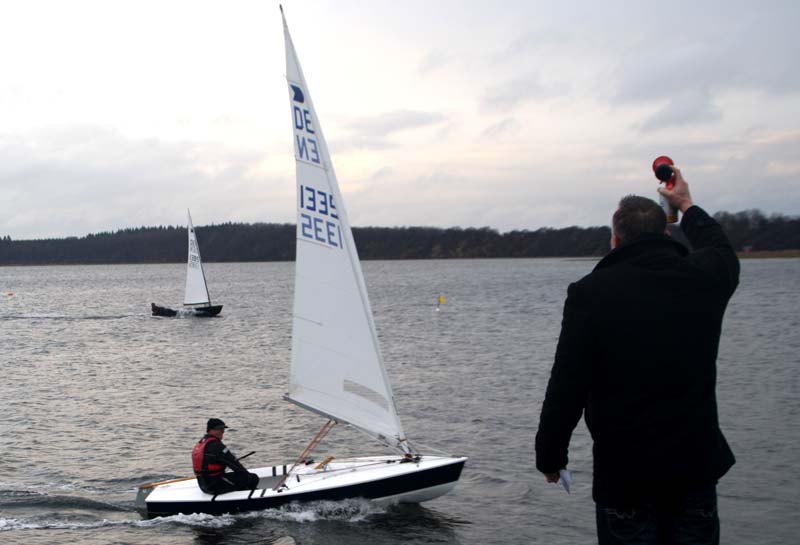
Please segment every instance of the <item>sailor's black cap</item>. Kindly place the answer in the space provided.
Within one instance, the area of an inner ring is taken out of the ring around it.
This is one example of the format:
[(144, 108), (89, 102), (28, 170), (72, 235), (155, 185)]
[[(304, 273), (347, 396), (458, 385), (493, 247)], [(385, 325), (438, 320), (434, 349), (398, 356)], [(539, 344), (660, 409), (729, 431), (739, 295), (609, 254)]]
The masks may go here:
[(212, 418), (207, 421), (207, 431), (215, 429), (226, 429), (229, 427), (220, 419)]

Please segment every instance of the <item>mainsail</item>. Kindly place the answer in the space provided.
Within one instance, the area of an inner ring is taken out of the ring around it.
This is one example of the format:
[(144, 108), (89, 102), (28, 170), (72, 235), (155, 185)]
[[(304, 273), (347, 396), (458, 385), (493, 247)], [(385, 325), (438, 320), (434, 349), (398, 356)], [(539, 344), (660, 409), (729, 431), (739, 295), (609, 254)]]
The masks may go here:
[(357, 427), (390, 445), (408, 451), (404, 435), (396, 410), (390, 384), (383, 364), (365, 284), (351, 230), (327, 146), (284, 18), (284, 29), (288, 84), (294, 136), (297, 191), (297, 233), (291, 373), (287, 399), (303, 407)]
[(188, 219), (188, 257), (184, 304), (186, 306), (207, 306), (211, 303), (204, 274), (198, 245), (190, 213), (187, 209)]

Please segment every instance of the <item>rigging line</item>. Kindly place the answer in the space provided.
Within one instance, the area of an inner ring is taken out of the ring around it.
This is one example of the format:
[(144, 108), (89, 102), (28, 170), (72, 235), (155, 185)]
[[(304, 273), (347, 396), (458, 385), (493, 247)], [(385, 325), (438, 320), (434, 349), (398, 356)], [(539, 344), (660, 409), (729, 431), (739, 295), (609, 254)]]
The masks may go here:
[(417, 445), (423, 448), (443, 455), (448, 456), (453, 456), (453, 455), (447, 452), (440, 449), (435, 448), (428, 445), (420, 444), (422, 443), (415, 442), (414, 444), (415, 448)]
[(393, 445), (387, 440), (379, 437), (357, 426), (348, 423), (349, 427), (357, 430), (367, 436), (378, 441), (378, 442), (391, 449), (395, 451), (399, 451), (405, 455), (405, 451), (398, 445)]
[[(345, 467), (337, 469), (327, 469), (317, 474), (311, 473), (298, 473), (298, 477), (304, 477), (298, 482), (301, 484), (309, 484), (310, 482), (308, 478), (313, 477), (322, 480), (334, 477), (338, 473), (348, 473), (366, 468), (379, 467), (383, 467), (387, 465), (387, 461), (379, 461), (375, 462), (361, 464), (354, 467)], [(342, 459), (337, 461), (340, 463), (347, 463), (350, 459)], [(293, 484), (293, 489), (297, 488), (298, 484)]]
[(199, 248), (199, 244), (196, 237), (196, 232), (195, 235), (195, 242), (197, 247), (197, 251), (199, 262), (200, 270), (203, 278), (207, 301), (207, 303), (210, 307), (211, 303), (210, 294), (207, 285), (207, 281), (205, 275)]
[(272, 489), (278, 491), (284, 484), (297, 465), (304, 460), (306, 456), (310, 453), (336, 424), (336, 420), (330, 418), (323, 426), (307, 446), (290, 468), (283, 476), (281, 480)]

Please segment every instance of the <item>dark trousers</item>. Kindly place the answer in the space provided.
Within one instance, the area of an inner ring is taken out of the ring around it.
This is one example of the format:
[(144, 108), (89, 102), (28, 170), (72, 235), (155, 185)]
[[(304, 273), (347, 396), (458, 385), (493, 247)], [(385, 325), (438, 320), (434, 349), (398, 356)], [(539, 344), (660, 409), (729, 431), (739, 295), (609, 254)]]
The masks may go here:
[(254, 489), (258, 485), (259, 477), (254, 473), (239, 471), (241, 472), (228, 472), (217, 478), (208, 479), (203, 488), (204, 491), (211, 494), (222, 494), (233, 491), (240, 490), (249, 490)]
[(634, 508), (618, 508), (596, 504), (597, 533), (599, 545), (719, 545), (720, 533), (715, 484), (680, 494), (672, 494)]

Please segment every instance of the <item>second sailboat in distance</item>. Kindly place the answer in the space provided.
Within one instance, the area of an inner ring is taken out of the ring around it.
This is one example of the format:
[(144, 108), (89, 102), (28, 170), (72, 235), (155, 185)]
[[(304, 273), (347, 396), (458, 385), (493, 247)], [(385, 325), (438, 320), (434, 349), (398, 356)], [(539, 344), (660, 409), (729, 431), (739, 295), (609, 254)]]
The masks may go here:
[(165, 316), (170, 317), (185, 313), (203, 317), (213, 317), (220, 313), (223, 305), (213, 305), (211, 302), (194, 227), (192, 221), (190, 211), (187, 209), (188, 219), (187, 229), (188, 235), (188, 253), (184, 303), (185, 312), (181, 313), (176, 310), (151, 303), (151, 311), (153, 316)]

